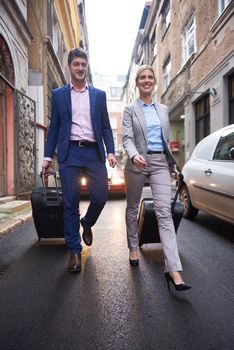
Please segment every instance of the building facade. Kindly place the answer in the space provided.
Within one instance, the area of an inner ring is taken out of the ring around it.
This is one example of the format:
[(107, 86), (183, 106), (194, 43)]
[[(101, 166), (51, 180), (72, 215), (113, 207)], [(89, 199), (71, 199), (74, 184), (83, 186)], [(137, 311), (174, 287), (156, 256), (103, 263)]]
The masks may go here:
[(125, 104), (133, 102), (138, 96), (138, 92), (136, 88), (135, 79), (136, 71), (140, 65), (148, 63), (143, 51), (145, 47), (144, 42), (145, 34), (145, 27), (147, 19), (152, 2), (149, 1), (145, 3), (142, 14), (139, 27), (137, 33), (135, 42), (127, 75), (125, 85), (124, 83), (123, 89), (122, 98)]
[(157, 99), (168, 106), (171, 125), (171, 147), (180, 166), (189, 158), (196, 144), (203, 138), (212, 132), (226, 125), (234, 123), (233, 99), (234, 93), (233, 75), (234, 71), (234, 46), (233, 42), (234, 28), (234, 0), (212, 0), (208, 1), (188, 0), (175, 1), (170, 0), (153, 1), (151, 5), (144, 28), (140, 46), (137, 50), (138, 56), (135, 60), (135, 64), (147, 63), (154, 66), (157, 79), (155, 94)]
[(32, 44), (33, 36), (27, 22), (27, 5), (25, 1), (15, 0), (9, 1), (1, 0), (0, 3), (0, 196), (11, 195), (19, 195), (29, 191), (35, 183), (35, 171), (36, 167), (35, 156), (35, 102), (29, 98), (28, 83), (28, 47)]
[(106, 92), (107, 104), (107, 108), (109, 116), (111, 126), (113, 133), (115, 148), (115, 154), (118, 161), (120, 164), (123, 160), (123, 156), (122, 135), (122, 118), (124, 103), (121, 98), (122, 94), (122, 88), (125, 82), (126, 76), (122, 75), (118, 75), (113, 77), (107, 75), (95, 73), (93, 76), (93, 83), (95, 87), (100, 89)]
[[(84, 1), (77, 2), (76, 0), (67, 1), (63, 0), (30, 0), (28, 8), (28, 21), (34, 37), (34, 41), (29, 48), (29, 91), (30, 95), (36, 102), (36, 115), (37, 137), (36, 153), (37, 157), (37, 175), (39, 175), (43, 159), (44, 151), (44, 146), (46, 139), (48, 126), (50, 121), (51, 107), (51, 100), (52, 90), (69, 82), (69, 73), (67, 63), (68, 52), (75, 47), (81, 47), (88, 51), (88, 41), (85, 17), (85, 12)], [(53, 165), (56, 169), (56, 160)], [(91, 77), (90, 71), (89, 76)]]
[[(88, 41), (85, 14), (85, 0), (32, 0), (28, 1), (16, 0), (0, 0), (0, 196), (13, 195), (19, 197), (29, 195), (33, 187), (41, 182), (39, 175), (43, 159), (44, 149), (50, 117), (52, 89), (66, 84), (69, 80), (67, 61), (68, 52), (74, 47), (81, 47), (88, 51)], [(90, 70), (88, 79), (92, 82)]]

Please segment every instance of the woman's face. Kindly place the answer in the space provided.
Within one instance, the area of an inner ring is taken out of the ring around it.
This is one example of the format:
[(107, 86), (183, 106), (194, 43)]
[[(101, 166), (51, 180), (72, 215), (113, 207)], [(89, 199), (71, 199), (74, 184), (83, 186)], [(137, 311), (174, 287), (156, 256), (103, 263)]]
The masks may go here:
[(149, 69), (145, 69), (139, 75), (136, 84), (137, 88), (138, 86), (140, 96), (146, 96), (151, 95), (155, 85), (155, 78), (153, 72)]

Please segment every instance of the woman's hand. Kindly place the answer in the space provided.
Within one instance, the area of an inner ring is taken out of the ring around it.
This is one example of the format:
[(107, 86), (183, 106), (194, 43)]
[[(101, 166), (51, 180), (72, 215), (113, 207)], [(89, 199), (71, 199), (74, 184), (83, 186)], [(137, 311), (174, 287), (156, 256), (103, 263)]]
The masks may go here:
[(171, 177), (176, 180), (179, 180), (180, 178), (180, 173), (176, 170), (178, 169), (173, 169), (171, 172)]
[(147, 167), (147, 163), (145, 159), (140, 155), (135, 155), (132, 159), (133, 164), (136, 166), (141, 169), (145, 169)]

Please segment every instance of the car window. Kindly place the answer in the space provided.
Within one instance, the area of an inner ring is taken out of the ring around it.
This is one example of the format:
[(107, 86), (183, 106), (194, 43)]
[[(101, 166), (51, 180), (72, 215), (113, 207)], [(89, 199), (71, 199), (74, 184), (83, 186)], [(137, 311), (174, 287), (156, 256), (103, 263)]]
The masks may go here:
[(231, 129), (226, 130), (221, 136), (216, 148), (213, 159), (216, 160), (231, 160), (230, 155), (230, 149), (234, 147), (234, 128), (229, 128)]

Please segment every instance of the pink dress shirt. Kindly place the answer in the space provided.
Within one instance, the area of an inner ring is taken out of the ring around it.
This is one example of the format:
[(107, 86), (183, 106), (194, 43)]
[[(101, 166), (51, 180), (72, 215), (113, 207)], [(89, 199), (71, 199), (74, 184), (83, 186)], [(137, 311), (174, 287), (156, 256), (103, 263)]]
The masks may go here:
[(75, 89), (72, 83), (70, 83), (71, 91), (71, 96), (72, 118), (72, 122), (70, 140), (84, 140), (92, 142), (96, 142), (95, 138), (91, 120), (90, 105), (89, 96), (89, 92), (87, 82), (85, 88), (81, 90)]
[[(91, 120), (90, 105), (88, 85), (87, 82), (85, 88), (81, 90), (76, 90), (70, 81), (71, 97), (72, 119), (71, 133), (70, 138), (72, 140), (84, 140), (92, 142), (96, 142), (93, 129)], [(44, 157), (44, 160), (51, 161), (53, 160), (48, 157)]]

